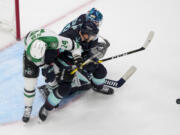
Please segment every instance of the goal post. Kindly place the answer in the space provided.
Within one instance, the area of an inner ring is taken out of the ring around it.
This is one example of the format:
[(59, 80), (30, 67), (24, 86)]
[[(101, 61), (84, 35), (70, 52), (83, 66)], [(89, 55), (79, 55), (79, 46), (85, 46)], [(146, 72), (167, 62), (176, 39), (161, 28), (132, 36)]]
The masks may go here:
[(0, 17), (0, 31), (4, 32), (9, 33), (12, 35), (13, 34), (16, 39), (16, 40), (20, 40), (21, 39), (20, 22), (20, 13), (19, 0), (0, 0), (0, 14), (1, 12)]
[(16, 25), (16, 39), (19, 40), (21, 39), (20, 28), (20, 18), (19, 5), (19, 0), (15, 0), (15, 11)]

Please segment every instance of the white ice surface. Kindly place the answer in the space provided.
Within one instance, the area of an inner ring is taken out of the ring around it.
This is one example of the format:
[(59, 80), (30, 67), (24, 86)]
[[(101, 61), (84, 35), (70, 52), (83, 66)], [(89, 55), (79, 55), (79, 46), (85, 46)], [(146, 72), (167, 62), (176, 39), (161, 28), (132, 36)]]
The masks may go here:
[[(180, 107), (175, 102), (176, 98), (180, 97), (180, 64), (178, 60), (180, 57), (180, 24), (180, 0), (138, 0), (134, 1), (130, 0), (98, 0), (84, 10), (83, 13), (93, 6), (102, 11), (104, 15), (104, 20), (100, 29), (101, 35), (107, 38), (111, 42), (111, 46), (108, 51), (106, 57), (107, 57), (140, 47), (143, 43), (149, 31), (151, 30), (155, 31), (154, 39), (146, 51), (135, 54), (104, 63), (108, 70), (108, 78), (117, 79), (132, 65), (137, 66), (137, 72), (128, 81), (124, 86), (116, 90), (114, 96), (106, 96), (90, 91), (81, 98), (62, 110), (51, 113), (48, 118), (47, 122), (40, 125), (38, 124), (36, 119), (33, 119), (28, 125), (24, 126), (20, 123), (13, 124), (4, 126), (0, 126), (0, 134), (3, 135), (51, 135), (120, 135), (180, 135), (180, 128), (179, 124), (180, 120)], [(75, 15), (69, 16), (48, 28), (56, 30), (62, 28), (61, 24), (65, 24), (75, 17), (82, 13), (82, 12), (76, 12)], [(6, 89), (6, 88), (1, 81), (0, 89)], [(20, 82), (17, 82), (17, 85), (24, 85)], [(60, 4), (64, 4), (61, 0)]]

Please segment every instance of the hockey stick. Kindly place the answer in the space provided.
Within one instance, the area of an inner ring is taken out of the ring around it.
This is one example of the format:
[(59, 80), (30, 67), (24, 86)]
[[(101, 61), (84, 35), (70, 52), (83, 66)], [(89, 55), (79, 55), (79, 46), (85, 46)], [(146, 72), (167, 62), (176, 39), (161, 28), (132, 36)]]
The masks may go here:
[[(135, 66), (131, 66), (125, 73), (118, 81), (107, 79), (105, 79), (105, 84), (106, 86), (110, 86), (116, 88), (120, 88), (132, 75), (136, 72), (137, 68)], [(89, 83), (87, 86), (88, 86), (88, 90), (90, 88), (89, 85), (90, 87)], [(84, 89), (80, 87), (82, 86), (78, 87), (80, 88), (77, 87), (78, 90), (79, 88)], [(84, 88), (85, 88), (86, 85), (84, 85)], [(88, 76), (87, 79), (88, 80), (89, 80)]]
[[(131, 66), (126, 72), (118, 81), (107, 79), (105, 79), (105, 85), (108, 86), (116, 88), (118, 88), (122, 86), (136, 71), (136, 67), (135, 66)], [(39, 87), (38, 88), (40, 92), (43, 96), (45, 99), (46, 99), (49, 94), (49, 92), (46, 88), (45, 89), (46, 85), (43, 85)], [(86, 85), (74, 87), (71, 89), (74, 91), (76, 91), (80, 89), (81, 91), (85, 91), (90, 88), (91, 88), (91, 85), (90, 84), (86, 84)], [(88, 77), (84, 76), (88, 79), (86, 80), (89, 80)]]
[[(121, 87), (136, 71), (137, 70), (135, 66), (131, 66), (125, 73), (118, 81), (107, 79), (105, 79), (105, 84), (104, 82), (105, 85), (117, 88)], [(88, 77), (85, 71), (83, 74), (83, 70), (78, 70), (80, 74), (81, 73), (87, 80), (91, 81), (91, 78)]]
[(106, 61), (118, 58), (124, 56), (135, 53), (141, 51), (145, 50), (148, 46), (152, 40), (153, 36), (154, 36), (154, 32), (152, 31), (150, 31), (147, 38), (146, 39), (143, 45), (143, 46), (138, 49), (137, 49), (124, 53), (111, 57), (100, 60), (97, 62), (101, 63), (105, 61)]
[(82, 63), (80, 67), (77, 67), (72, 71), (71, 72), (70, 74), (72, 75), (76, 72), (77, 72), (79, 68), (81, 68), (79, 69), (83, 68), (83, 66), (91, 62), (92, 60), (93, 59), (99, 55), (100, 55), (100, 52), (96, 54), (91, 57), (84, 62)]
[[(141, 51), (145, 50), (148, 46), (152, 40), (153, 36), (154, 36), (154, 32), (152, 31), (150, 31), (147, 38), (146, 39), (143, 45), (143, 46), (138, 49), (137, 49), (124, 53), (111, 57), (103, 59), (98, 61), (98, 63), (100, 63), (110, 60), (118, 58), (124, 56), (135, 53)], [(75, 73), (78, 69), (79, 68), (81, 68), (85, 65), (92, 61), (92, 59), (98, 56), (99, 55), (97, 52), (97, 54), (93, 56), (87, 60), (82, 64), (81, 65), (81, 66), (76, 68), (70, 73), (71, 75)]]
[(112, 80), (108, 79), (105, 79), (105, 85), (106, 85), (117, 88), (121, 87), (135, 72), (136, 71), (136, 67), (135, 66), (131, 66), (123, 76), (117, 81)]

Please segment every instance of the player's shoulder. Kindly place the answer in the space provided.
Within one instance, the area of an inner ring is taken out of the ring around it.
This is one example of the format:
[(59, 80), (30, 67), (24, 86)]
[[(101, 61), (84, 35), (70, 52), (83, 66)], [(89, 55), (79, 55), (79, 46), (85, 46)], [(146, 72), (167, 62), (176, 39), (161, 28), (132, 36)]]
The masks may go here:
[(88, 14), (82, 14), (77, 18), (81, 18), (86, 19), (87, 15)]
[(60, 35), (66, 37), (71, 38), (73, 40), (77, 39), (75, 38), (79, 36), (79, 32), (80, 28), (78, 27), (75, 29), (71, 28), (66, 31), (61, 33)]
[(42, 28), (40, 29), (35, 29), (30, 31), (29, 33), (33, 34), (37, 34), (39, 36), (52, 35), (56, 35), (58, 34), (53, 31), (49, 29), (46, 29)]
[(76, 19), (81, 22), (85, 22), (87, 19), (86, 20), (87, 16), (86, 14), (82, 14)]

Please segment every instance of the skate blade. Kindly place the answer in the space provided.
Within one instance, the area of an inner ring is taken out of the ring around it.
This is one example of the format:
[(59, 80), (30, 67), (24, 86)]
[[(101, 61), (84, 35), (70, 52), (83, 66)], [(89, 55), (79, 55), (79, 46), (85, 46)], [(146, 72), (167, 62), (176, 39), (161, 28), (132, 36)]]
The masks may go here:
[(22, 126), (27, 127), (31, 125), (32, 124), (31, 121), (26, 122), (22, 121)]

